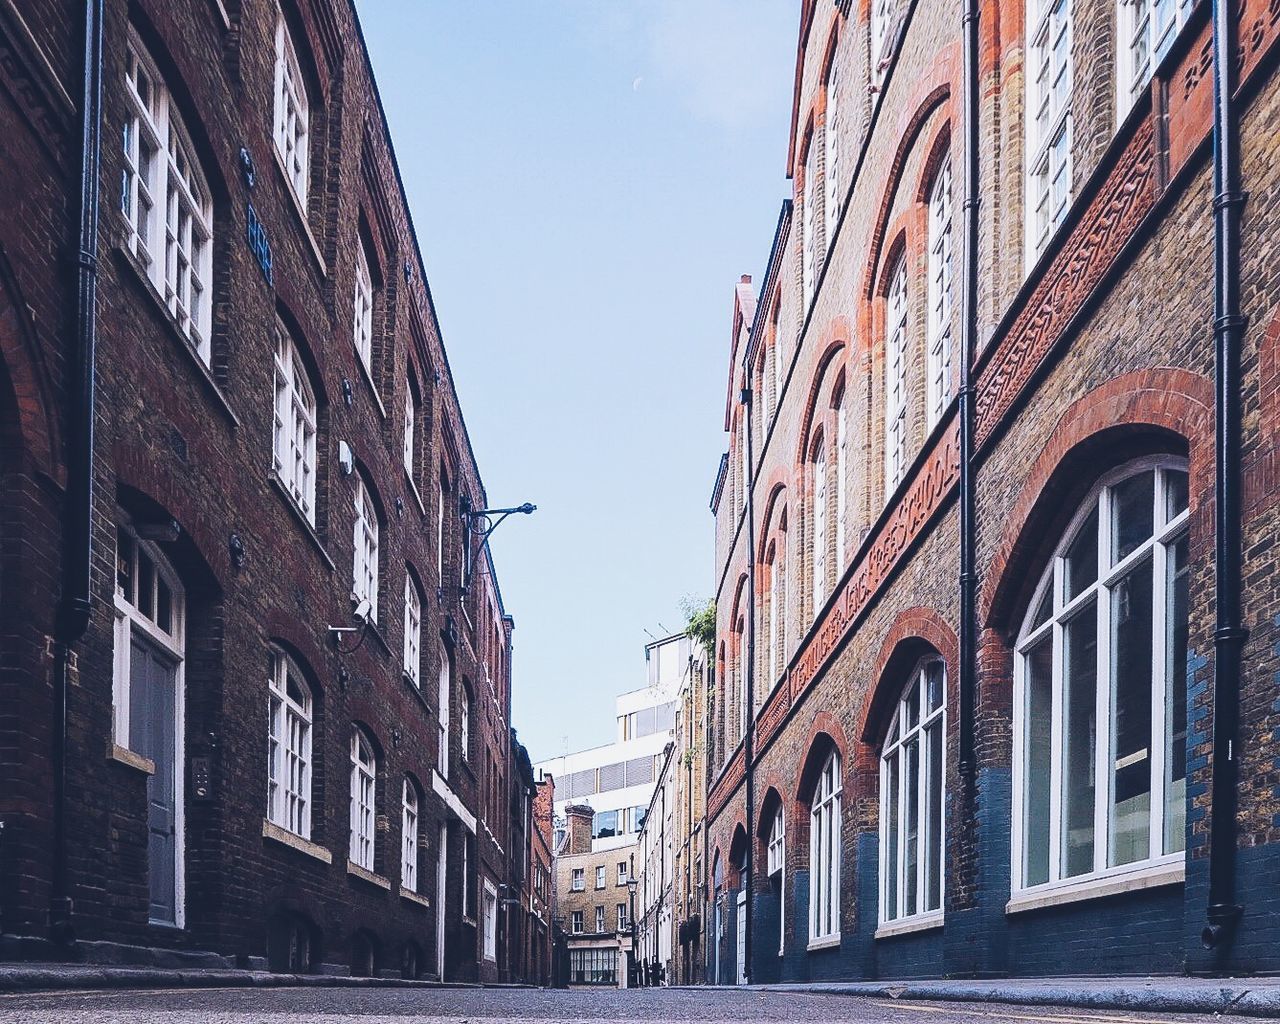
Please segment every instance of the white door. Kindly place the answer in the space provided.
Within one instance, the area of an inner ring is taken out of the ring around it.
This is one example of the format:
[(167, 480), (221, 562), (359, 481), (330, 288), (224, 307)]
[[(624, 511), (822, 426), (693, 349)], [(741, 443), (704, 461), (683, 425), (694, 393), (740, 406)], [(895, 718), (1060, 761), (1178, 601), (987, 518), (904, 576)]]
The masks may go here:
[(737, 970), (736, 984), (745, 985), (747, 981), (746, 972), (746, 936), (747, 932), (746, 919), (746, 901), (747, 895), (745, 890), (738, 894), (737, 903), (737, 939), (736, 948)]
[(720, 963), (723, 933), (722, 910), (720, 899), (718, 897), (714, 905), (714, 929), (712, 933), (711, 952), (711, 962), (712, 982), (716, 985), (720, 985)]
[(436, 956), (437, 976), (440, 981), (444, 981), (445, 955), (445, 924), (447, 857), (447, 839), (448, 831), (447, 824), (441, 824), (439, 829), (437, 861), (436, 912)]

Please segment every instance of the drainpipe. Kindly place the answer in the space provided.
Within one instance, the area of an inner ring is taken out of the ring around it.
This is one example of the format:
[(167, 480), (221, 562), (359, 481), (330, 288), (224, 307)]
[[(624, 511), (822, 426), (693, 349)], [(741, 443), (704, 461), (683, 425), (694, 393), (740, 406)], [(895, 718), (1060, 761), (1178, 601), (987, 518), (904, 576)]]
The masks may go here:
[(86, 0), (85, 10), (79, 222), (76, 253), (77, 289), (75, 350), (70, 361), (74, 399), (70, 405), (67, 453), (68, 480), (65, 501), (63, 576), (55, 649), (53, 746), (54, 791), (52, 805), (53, 854), (49, 916), (51, 938), (60, 945), (74, 942), (66, 834), (67, 712), (70, 670), (74, 646), (87, 630), (91, 603), (92, 511), (93, 502), (97, 261), (98, 241), (103, 0)]
[(755, 832), (754, 809), (754, 699), (755, 665), (755, 544), (753, 491), (754, 473), (754, 456), (752, 446), (752, 391), (749, 386), (742, 389), (741, 397), (746, 417), (744, 432), (747, 460), (747, 478), (745, 482), (748, 556), (747, 565), (748, 648), (746, 662), (746, 707), (742, 712), (745, 717), (744, 752), (746, 814), (746, 844), (744, 874), (745, 898), (744, 909), (745, 918), (744, 971), (746, 981), (750, 984), (752, 971), (754, 842)]
[(1243, 913), (1235, 894), (1238, 761), (1238, 720), (1242, 649), (1247, 636), (1241, 616), (1241, 576), (1242, 548), (1240, 354), (1246, 322), (1240, 308), (1240, 217), (1246, 196), (1240, 185), (1238, 121), (1235, 98), (1237, 80), (1238, 20), (1237, 2), (1213, 0), (1214, 96), (1214, 126), (1213, 130), (1215, 242), (1215, 605), (1212, 766), (1208, 909), (1202, 941), (1210, 949), (1227, 942)]
[(975, 700), (977, 668), (975, 538), (976, 493), (974, 474), (975, 420), (975, 384), (973, 367), (977, 341), (979, 198), (980, 176), (979, 85), (979, 0), (966, 0), (963, 18), (964, 47), (963, 68), (964, 83), (963, 114), (965, 130), (963, 223), (964, 233), (964, 253), (960, 365), (962, 378), (959, 399), (960, 478), (959, 483), (959, 579), (960, 591), (958, 719), (959, 729), (959, 766), (962, 779), (971, 779), (975, 770)]

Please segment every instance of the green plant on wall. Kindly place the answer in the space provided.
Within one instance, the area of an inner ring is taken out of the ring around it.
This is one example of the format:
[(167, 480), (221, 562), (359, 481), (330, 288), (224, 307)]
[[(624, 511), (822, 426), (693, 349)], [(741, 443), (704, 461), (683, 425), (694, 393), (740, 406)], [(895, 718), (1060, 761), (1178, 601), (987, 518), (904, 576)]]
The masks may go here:
[(716, 632), (716, 608), (714, 600), (709, 599), (704, 602), (692, 597), (686, 597), (682, 603), (682, 610), (686, 619), (686, 631), (693, 640), (701, 645), (708, 659), (713, 657)]

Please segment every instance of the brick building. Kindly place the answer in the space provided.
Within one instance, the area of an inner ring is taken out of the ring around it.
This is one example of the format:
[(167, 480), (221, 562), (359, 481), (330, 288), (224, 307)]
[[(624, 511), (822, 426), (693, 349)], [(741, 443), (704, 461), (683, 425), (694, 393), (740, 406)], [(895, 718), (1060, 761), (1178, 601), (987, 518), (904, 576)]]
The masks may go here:
[(4, 0), (0, 4), (0, 183), (0, 725), (0, 927), (10, 936), (88, 941), (149, 951), (209, 952), (271, 967), (505, 981), (512, 863), (511, 629), (474, 511), (488, 504), (449, 368), (381, 104), (353, 5), (343, 0), (210, 0), (199, 2)]
[(786, 166), (794, 196), (783, 205), (764, 278), (735, 289), (725, 421), (730, 443), (715, 484), (718, 629), (708, 811), (707, 980), (724, 982), (925, 976), (1276, 971), (1279, 967), (1275, 684), (1279, 678), (1276, 444), (1280, 314), (1273, 256), (1278, 20), (1263, 0), (1248, 0), (1214, 32), (1209, 2), (1050, 0), (1004, 3), (808, 0), (801, 5), (794, 112)]
[(592, 826), (595, 813), (589, 805), (570, 804), (565, 810), (565, 840), (555, 859), (555, 918), (567, 946), (567, 987), (629, 987), (634, 936), (633, 915), (638, 912), (629, 883), (637, 870), (636, 844), (593, 849)]
[(672, 984), (698, 984), (704, 979), (705, 958), (702, 942), (702, 920), (706, 859), (705, 802), (710, 764), (707, 754), (709, 667), (708, 651), (701, 642), (693, 642), (679, 695), (671, 770), (673, 774), (673, 922), (676, 944), (668, 977)]

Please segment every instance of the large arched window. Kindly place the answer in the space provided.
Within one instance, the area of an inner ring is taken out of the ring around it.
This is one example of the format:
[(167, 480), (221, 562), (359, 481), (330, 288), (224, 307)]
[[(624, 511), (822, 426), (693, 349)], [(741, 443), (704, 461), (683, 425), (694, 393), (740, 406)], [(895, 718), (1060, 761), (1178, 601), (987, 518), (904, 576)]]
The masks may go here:
[(880, 796), (881, 861), (880, 923), (941, 913), (942, 885), (945, 673), (942, 661), (931, 657), (917, 665), (910, 676), (885, 739), (881, 761)]
[(1106, 476), (1083, 503), (1044, 574), (1022, 627), (1016, 647), (1015, 698), (1014, 890), (1092, 881), (1110, 875), (1180, 870), (1185, 846), (1187, 592), (1188, 578), (1188, 479), (1184, 464), (1174, 459), (1145, 459)]
[(900, 258), (890, 276), (886, 307), (885, 350), (885, 483), (886, 497), (901, 481), (906, 471), (908, 454), (908, 330), (907, 261), (905, 256)]
[(783, 954), (785, 943), (785, 818), (782, 806), (779, 805), (771, 823), (767, 844), (766, 859), (767, 875), (776, 893), (779, 911), (779, 955)]
[(412, 572), (406, 569), (404, 595), (405, 607), (404, 620), (403, 674), (415, 687), (420, 687), (421, 639), (421, 625), (422, 609), (421, 592)]
[(836, 456), (835, 546), (836, 570), (837, 577), (842, 576), (847, 563), (848, 556), (846, 548), (848, 535), (848, 491), (850, 463), (848, 416), (848, 388), (842, 385), (835, 402)]
[(828, 543), (827, 522), (829, 514), (828, 503), (827, 457), (825, 439), (820, 437), (815, 446), (811, 469), (811, 504), (810, 535), (812, 539), (812, 582), (813, 616), (817, 615), (827, 597), (827, 551)]
[(816, 231), (818, 222), (817, 207), (820, 193), (817, 177), (817, 159), (818, 148), (812, 134), (806, 144), (806, 153), (803, 169), (803, 184), (804, 190), (801, 200), (801, 228), (802, 292), (803, 298), (802, 317), (807, 314), (816, 289), (817, 263)]
[(769, 635), (767, 662), (768, 681), (771, 688), (781, 676), (785, 659), (784, 636), (785, 622), (785, 594), (783, 542), (780, 538), (770, 546), (767, 557), (768, 588), (767, 595), (767, 616)]
[(126, 113), (123, 133), (124, 165), (121, 200), (128, 236), (128, 246), (163, 299), (169, 312), (204, 364), (211, 362), (210, 346), (213, 219), (211, 196), (177, 107), (158, 70), (135, 33), (130, 30), (126, 58)]
[(448, 652), (442, 644), (440, 648), (440, 664), (438, 682), (438, 743), (437, 768), (442, 778), (448, 780), (450, 763), (449, 750), (449, 733), (451, 709), (452, 681), (451, 666)]
[(379, 523), (377, 511), (371, 493), (362, 476), (356, 474), (355, 479), (353, 544), (354, 542), (352, 596), (358, 602), (367, 600), (370, 606), (368, 616), (370, 621), (376, 622), (378, 614), (379, 559)]
[(952, 302), (953, 276), (952, 185), (951, 164), (948, 158), (935, 177), (928, 199), (929, 216), (928, 285), (928, 323), (926, 359), (927, 423), (930, 429), (937, 424), (951, 397), (952, 363)]
[(272, 648), (269, 661), (269, 708), (268, 821), (305, 839), (310, 839), (313, 706), (311, 691), (297, 664), (282, 651)]
[(841, 818), (841, 770), (839, 754), (833, 750), (828, 756), (820, 771), (811, 806), (810, 819), (810, 904), (809, 923), (810, 943), (835, 944), (840, 938)]
[(841, 107), (839, 92), (839, 78), (834, 55), (825, 85), (826, 106), (824, 130), (825, 159), (824, 176), (825, 192), (824, 201), (826, 246), (829, 254), (843, 198), (840, 186), (841, 169), (840, 160)]
[(354, 727), (351, 734), (350, 749), (350, 831), (349, 858), (355, 865), (368, 871), (373, 871), (375, 862), (376, 778), (376, 757), (372, 743), (359, 727)]
[(287, 328), (277, 319), (276, 330), (273, 468), (280, 483), (292, 498), (309, 523), (315, 526), (317, 449), (317, 402), (297, 346)]

